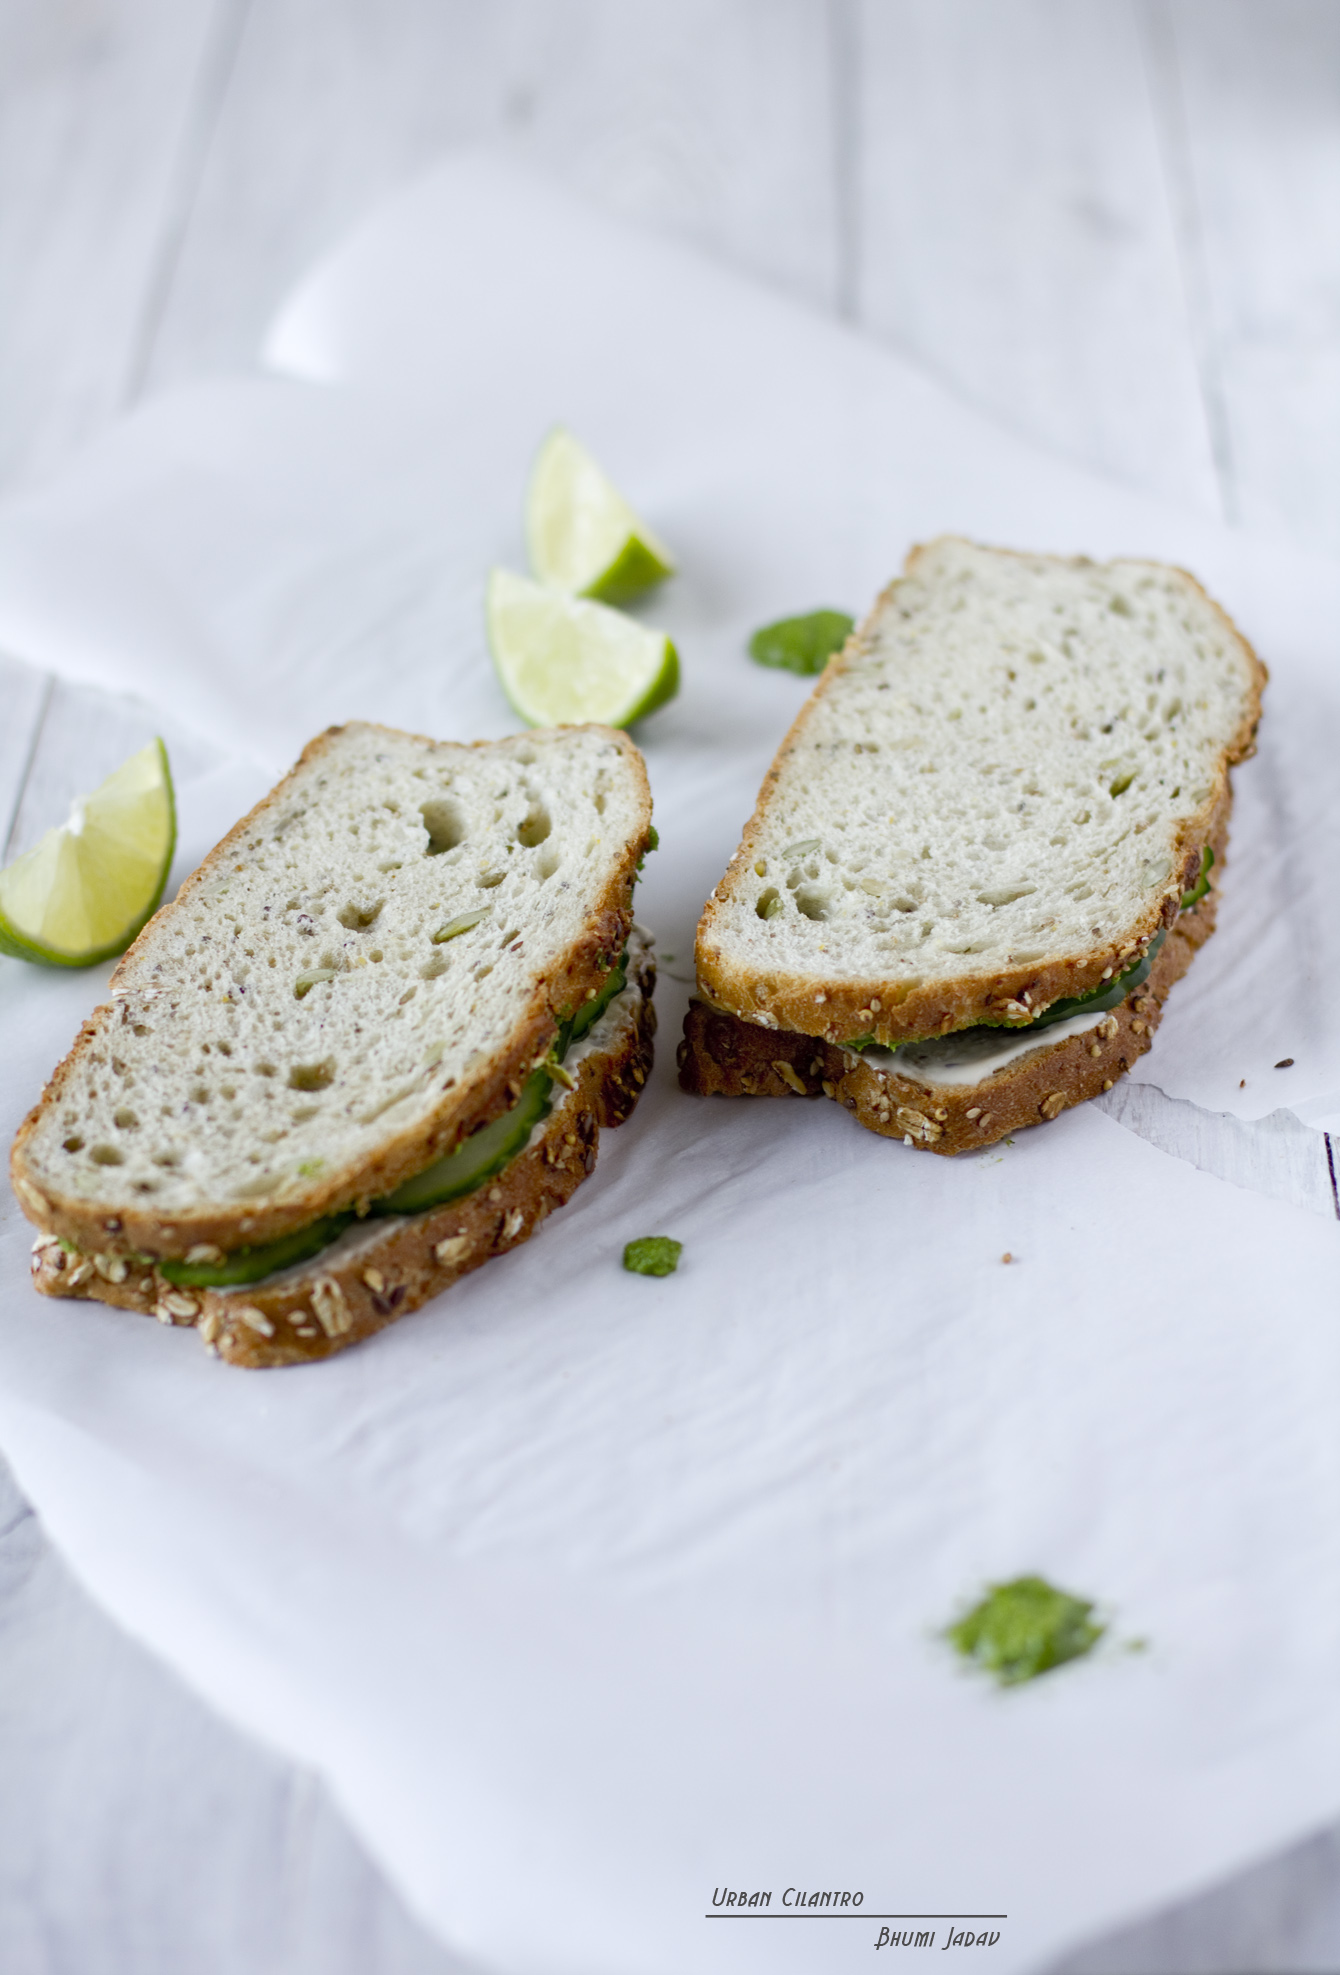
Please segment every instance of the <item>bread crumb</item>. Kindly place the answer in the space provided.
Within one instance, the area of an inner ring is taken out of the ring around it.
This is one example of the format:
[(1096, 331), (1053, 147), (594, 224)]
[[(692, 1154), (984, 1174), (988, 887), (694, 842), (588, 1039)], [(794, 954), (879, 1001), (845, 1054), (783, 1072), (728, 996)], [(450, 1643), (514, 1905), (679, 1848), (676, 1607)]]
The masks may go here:
[(1001, 1257), (1002, 1264), (1011, 1264), (1015, 1259), (1011, 1251), (1005, 1251)]

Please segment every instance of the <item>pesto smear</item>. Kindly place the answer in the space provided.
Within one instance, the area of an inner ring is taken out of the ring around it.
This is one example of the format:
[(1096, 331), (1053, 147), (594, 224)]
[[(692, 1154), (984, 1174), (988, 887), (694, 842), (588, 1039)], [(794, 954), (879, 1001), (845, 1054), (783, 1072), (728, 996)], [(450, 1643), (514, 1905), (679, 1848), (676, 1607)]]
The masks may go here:
[(1057, 1588), (1040, 1576), (1030, 1575), (990, 1586), (983, 1599), (944, 1633), (957, 1650), (1004, 1686), (1021, 1683), (1088, 1653), (1107, 1629), (1093, 1620), (1094, 1603)]
[(630, 1272), (652, 1276), (663, 1277), (676, 1271), (684, 1244), (673, 1238), (658, 1235), (636, 1239), (626, 1244), (623, 1254), (623, 1267)]
[(832, 654), (841, 648), (854, 626), (854, 619), (846, 613), (831, 609), (820, 609), (810, 613), (777, 621), (761, 628), (750, 638), (748, 650), (755, 663), (774, 668), (787, 669), (803, 676), (812, 676), (822, 672)]

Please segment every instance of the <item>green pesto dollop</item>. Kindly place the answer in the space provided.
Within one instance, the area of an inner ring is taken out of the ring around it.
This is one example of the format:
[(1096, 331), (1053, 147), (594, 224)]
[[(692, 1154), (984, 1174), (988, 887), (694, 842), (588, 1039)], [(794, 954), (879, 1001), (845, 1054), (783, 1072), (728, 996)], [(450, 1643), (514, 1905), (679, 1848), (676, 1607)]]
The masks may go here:
[(630, 1272), (652, 1276), (663, 1277), (676, 1271), (684, 1244), (672, 1238), (661, 1236), (634, 1239), (627, 1244), (623, 1252), (623, 1267)]
[(822, 672), (829, 658), (842, 646), (853, 629), (854, 621), (850, 615), (833, 609), (820, 609), (812, 612), (777, 621), (758, 629), (750, 639), (748, 649), (755, 662), (768, 667), (790, 670), (804, 677)]
[(1094, 1603), (1052, 1586), (1041, 1576), (1030, 1575), (988, 1587), (987, 1596), (946, 1630), (946, 1636), (957, 1650), (1004, 1686), (1018, 1684), (1087, 1654), (1103, 1635), (1107, 1627), (1093, 1620)]

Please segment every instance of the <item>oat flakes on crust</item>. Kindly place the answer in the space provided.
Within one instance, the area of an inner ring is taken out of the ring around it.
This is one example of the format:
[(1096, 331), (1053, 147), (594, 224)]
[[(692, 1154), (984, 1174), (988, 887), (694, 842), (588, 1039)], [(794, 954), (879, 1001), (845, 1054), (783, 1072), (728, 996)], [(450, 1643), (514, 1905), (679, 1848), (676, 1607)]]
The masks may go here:
[(1146, 981), (1094, 1030), (1039, 1047), (976, 1086), (927, 1086), (865, 1062), (834, 1044), (799, 1033), (765, 1029), (691, 1000), (677, 1056), (681, 1088), (694, 1095), (830, 1097), (869, 1130), (945, 1156), (980, 1149), (1022, 1129), (1054, 1119), (1061, 1111), (1109, 1089), (1152, 1044), (1167, 994), (1213, 929), (1212, 912), (1201, 924), (1199, 912), (1171, 929)]

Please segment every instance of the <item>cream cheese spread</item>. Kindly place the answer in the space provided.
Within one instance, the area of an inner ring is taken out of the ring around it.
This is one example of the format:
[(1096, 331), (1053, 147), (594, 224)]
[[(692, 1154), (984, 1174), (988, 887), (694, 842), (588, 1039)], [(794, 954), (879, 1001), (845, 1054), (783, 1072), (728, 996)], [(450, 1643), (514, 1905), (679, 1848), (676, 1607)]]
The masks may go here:
[(901, 1045), (895, 1050), (878, 1045), (845, 1053), (873, 1067), (928, 1087), (966, 1087), (979, 1084), (1028, 1053), (1091, 1031), (1108, 1018), (1109, 1010), (1080, 1014), (1047, 1027), (1041, 1034), (1005, 1029), (976, 1029)]

